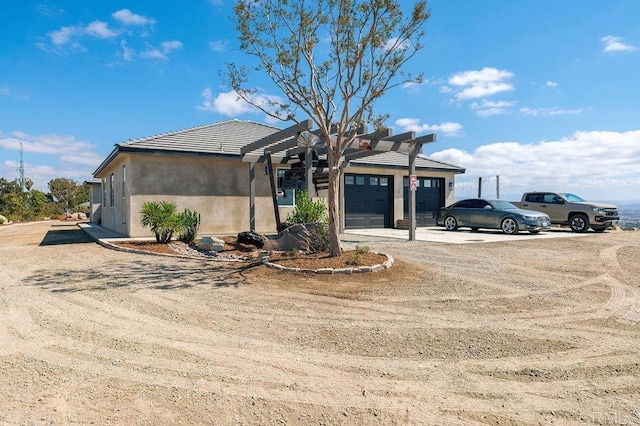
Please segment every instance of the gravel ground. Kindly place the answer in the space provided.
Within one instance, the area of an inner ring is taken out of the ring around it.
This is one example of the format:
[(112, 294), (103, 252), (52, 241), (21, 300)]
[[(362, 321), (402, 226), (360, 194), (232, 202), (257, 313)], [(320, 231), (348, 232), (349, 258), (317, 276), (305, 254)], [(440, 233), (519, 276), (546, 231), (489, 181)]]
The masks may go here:
[(383, 272), (340, 276), (290, 274), (237, 262), (211, 262), (114, 251), (90, 242), (57, 239), (65, 244), (44, 244), (52, 233), (73, 232), (78, 227), (60, 221), (0, 227), (0, 424), (138, 424), (143, 425), (192, 424), (514, 424), (640, 424), (640, 232), (610, 231), (581, 237), (462, 245), (400, 241), (344, 235), (345, 247), (361, 244), (395, 257), (394, 267)]

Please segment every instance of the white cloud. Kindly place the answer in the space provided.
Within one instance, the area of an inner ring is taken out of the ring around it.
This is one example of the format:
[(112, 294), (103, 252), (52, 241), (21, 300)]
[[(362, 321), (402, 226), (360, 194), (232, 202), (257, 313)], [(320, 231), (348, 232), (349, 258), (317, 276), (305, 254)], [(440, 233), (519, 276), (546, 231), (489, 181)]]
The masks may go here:
[[(94, 151), (94, 144), (85, 141), (77, 140), (74, 136), (53, 134), (37, 135), (31, 135), (24, 132), (17, 131), (9, 135), (0, 134), (0, 148), (11, 151), (15, 151), (17, 157), (22, 145), (22, 149), (24, 153), (26, 177), (34, 181), (34, 188), (44, 191), (48, 191), (47, 184), (52, 178), (65, 177), (77, 180), (83, 180), (91, 177), (93, 170), (103, 161), (103, 156)], [(14, 175), (17, 179), (18, 161), (5, 161), (0, 167), (0, 175), (10, 178)], [(52, 156), (57, 160), (55, 166), (46, 166), (37, 164), (32, 160), (40, 155), (49, 156), (49, 162)]]
[(92, 22), (84, 29), (84, 33), (88, 35), (100, 38), (111, 38), (117, 36), (117, 32), (109, 28), (107, 23), (97, 20)]
[(122, 52), (122, 56), (126, 61), (130, 61), (133, 60), (134, 52), (134, 50), (128, 47), (125, 39), (121, 41)]
[[(81, 25), (62, 27), (58, 30), (47, 33), (54, 47), (59, 48), (68, 45), (73, 49), (77, 51), (83, 51), (85, 50), (78, 40), (85, 36), (89, 36), (106, 39), (115, 37), (119, 34), (114, 30), (110, 29), (107, 23), (96, 20), (85, 26)], [(38, 46), (46, 50), (46, 46), (39, 44)]]
[(521, 114), (528, 116), (544, 116), (565, 115), (569, 115), (584, 113), (584, 109), (580, 109), (566, 110), (555, 107), (545, 108), (525, 108), (520, 109)]
[(138, 26), (151, 25), (156, 23), (155, 19), (140, 15), (132, 13), (129, 9), (123, 9), (113, 13), (112, 17), (120, 22), (125, 25), (133, 25)]
[(550, 81), (546, 81), (545, 86), (548, 87), (554, 88), (557, 87), (558, 83), (556, 82)]
[(8, 86), (4, 85), (6, 86), (0, 86), (0, 96), (3, 96), (15, 99), (29, 99), (31, 96), (31, 94), (26, 92), (17, 91)]
[(180, 48), (183, 46), (182, 43), (176, 40), (171, 41), (165, 41), (161, 43), (161, 49), (155, 48), (151, 48), (139, 54), (143, 57), (148, 58), (165, 60), (168, 59), (168, 54), (172, 51)]
[(396, 120), (395, 125), (400, 128), (402, 132), (413, 131), (417, 133), (430, 132), (441, 133), (446, 136), (452, 137), (461, 136), (463, 128), (461, 124), (453, 122), (443, 122), (445, 123), (431, 125), (427, 124), (420, 124), (420, 119), (414, 118), (403, 118)]
[(428, 85), (429, 81), (425, 79), (420, 82), (408, 82), (403, 84), (402, 87), (404, 89), (409, 93), (414, 94), (419, 93), (421, 88)]
[(489, 117), (489, 116), (505, 114), (507, 111), (507, 109), (511, 107), (517, 103), (516, 101), (491, 101), (483, 100), (479, 102), (473, 102), (471, 105), (471, 109), (475, 111), (478, 116), (483, 117)]
[[(196, 106), (197, 110), (218, 113), (226, 116), (233, 117), (249, 113), (262, 113), (259, 109), (239, 98), (235, 91), (220, 93), (214, 98), (211, 89), (206, 87), (201, 94), (203, 99), (200, 105)], [(284, 99), (278, 96), (263, 94), (258, 94), (252, 96), (252, 102), (262, 106), (267, 110), (271, 111), (275, 109), (268, 105), (272, 102), (283, 103)]]
[(448, 82), (450, 86), (455, 86), (451, 90), (456, 93), (456, 99), (461, 100), (483, 98), (499, 93), (514, 90), (513, 84), (505, 81), (513, 77), (513, 73), (506, 70), (501, 70), (486, 67), (481, 70), (467, 71), (455, 74), (449, 78)]
[(22, 148), (24, 152), (29, 152), (41, 154), (68, 154), (74, 152), (80, 152), (92, 149), (94, 145), (87, 142), (76, 140), (73, 136), (52, 134), (44, 135), (30, 135), (23, 132), (17, 131), (12, 133), (12, 137), (5, 137), (0, 139), (0, 147), (11, 150), (19, 151), (22, 143)]
[(73, 37), (81, 31), (80, 27), (73, 26), (68, 27), (63, 27), (56, 31), (49, 32), (47, 35), (50, 37), (51, 41), (54, 45), (64, 45), (70, 42)]
[(402, 42), (400, 42), (399, 38), (390, 38), (385, 44), (385, 50), (390, 51), (397, 50), (402, 51), (406, 51), (409, 47), (409, 42), (405, 40)]
[(632, 51), (636, 51), (638, 49), (631, 45), (626, 44), (622, 42), (620, 37), (612, 36), (613, 35), (608, 35), (601, 38), (601, 41), (605, 44), (603, 51), (606, 52)]
[(214, 41), (210, 41), (209, 44), (209, 48), (211, 51), (218, 52), (226, 52), (228, 49), (229, 41), (227, 40), (218, 40)]
[[(430, 158), (467, 168), (466, 174), (455, 178), (460, 183), (470, 183), (472, 187), (478, 176), (489, 178), (500, 175), (501, 194), (518, 194), (532, 189), (576, 192), (584, 197), (613, 200), (637, 197), (637, 188), (640, 184), (640, 171), (637, 166), (640, 162), (640, 130), (626, 132), (609, 132), (603, 131), (577, 132), (569, 137), (554, 141), (545, 141), (534, 143), (502, 142), (481, 146), (471, 152), (453, 148), (429, 154)], [(460, 197), (477, 195), (477, 186), (475, 190), (455, 194)], [(495, 195), (494, 187), (488, 186), (487, 196)]]
[(60, 9), (46, 4), (38, 4), (36, 7), (37, 12), (41, 15), (43, 16), (50, 17), (55, 17), (55, 16), (63, 14), (65, 12), (64, 9)]

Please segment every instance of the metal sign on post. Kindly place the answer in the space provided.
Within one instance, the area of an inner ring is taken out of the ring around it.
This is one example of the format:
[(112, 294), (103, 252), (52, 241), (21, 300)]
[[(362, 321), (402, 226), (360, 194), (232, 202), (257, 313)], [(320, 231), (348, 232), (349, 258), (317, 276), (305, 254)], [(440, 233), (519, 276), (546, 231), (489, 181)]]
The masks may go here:
[(416, 191), (417, 189), (417, 175), (410, 175), (410, 190), (412, 191)]

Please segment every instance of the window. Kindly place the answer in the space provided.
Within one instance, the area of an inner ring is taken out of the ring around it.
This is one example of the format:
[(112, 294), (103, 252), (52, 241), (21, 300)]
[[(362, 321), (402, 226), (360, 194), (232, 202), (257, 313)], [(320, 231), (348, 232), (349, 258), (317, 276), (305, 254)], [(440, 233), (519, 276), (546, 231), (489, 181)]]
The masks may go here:
[(365, 181), (364, 176), (357, 176), (356, 175), (355, 180), (356, 185), (364, 185)]
[(388, 182), (390, 180), (386, 177), (380, 177), (380, 186), (388, 186)]
[(369, 180), (369, 185), (372, 186), (378, 186), (378, 177), (370, 177)]
[(287, 169), (276, 169), (276, 174), (277, 204), (280, 206), (295, 206), (295, 199), (296, 187), (289, 187), (288, 183), (286, 179), (286, 175)]
[(123, 165), (122, 168), (122, 197), (124, 200), (126, 193), (126, 172), (125, 165)]
[(109, 186), (110, 196), (110, 207), (113, 207), (114, 205), (114, 194), (115, 178), (113, 173), (111, 173), (110, 176), (110, 182)]
[(345, 185), (354, 185), (354, 176), (348, 175), (349, 176), (345, 176)]
[(104, 178), (103, 177), (101, 186), (102, 188), (102, 197), (101, 204), (106, 207), (106, 203), (107, 199), (106, 195), (107, 187), (106, 179)]

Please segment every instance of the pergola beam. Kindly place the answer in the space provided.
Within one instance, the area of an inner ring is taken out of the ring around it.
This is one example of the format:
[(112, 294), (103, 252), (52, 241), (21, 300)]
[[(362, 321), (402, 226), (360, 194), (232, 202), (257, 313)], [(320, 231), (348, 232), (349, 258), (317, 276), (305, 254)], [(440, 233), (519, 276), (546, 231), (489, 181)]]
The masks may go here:
[(295, 137), (301, 132), (310, 130), (313, 124), (312, 120), (308, 119), (287, 128), (274, 133), (242, 147), (240, 151), (242, 156), (252, 151), (266, 147), (271, 144), (278, 142), (291, 137)]

